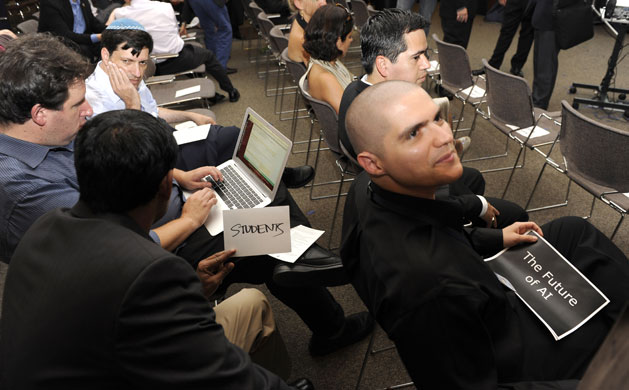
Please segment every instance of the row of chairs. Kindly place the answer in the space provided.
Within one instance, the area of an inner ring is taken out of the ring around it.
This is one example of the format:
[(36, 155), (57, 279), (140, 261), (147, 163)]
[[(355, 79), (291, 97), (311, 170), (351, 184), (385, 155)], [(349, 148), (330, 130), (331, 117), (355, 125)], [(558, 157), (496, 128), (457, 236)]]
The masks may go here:
[[(564, 100), (561, 112), (549, 112), (533, 106), (531, 91), (525, 79), (497, 70), (483, 60), (485, 77), (473, 77), (467, 53), (463, 47), (443, 42), (433, 35), (439, 51), (441, 86), (461, 102), (460, 119), (466, 105), (473, 106), (474, 116), (469, 133), (473, 132), (477, 115), (481, 115), (506, 137), (507, 144), (503, 154), (463, 160), (467, 162), (507, 156), (509, 141), (514, 141), (520, 148), (513, 164), (505, 167), (489, 169), (483, 172), (510, 171), (507, 183), (501, 197), (506, 196), (516, 170), (524, 166), (527, 148), (542, 155), (544, 163), (527, 201), (525, 208), (530, 212), (568, 205), (570, 184), (574, 181), (593, 196), (592, 205), (586, 218), (590, 218), (597, 198), (620, 214), (620, 219), (610, 236), (613, 240), (629, 208), (629, 164), (623, 152), (629, 149), (629, 132), (604, 125), (581, 114)], [(565, 199), (560, 203), (533, 208), (529, 208), (547, 165), (568, 177), (568, 183)], [(558, 158), (551, 155), (553, 151), (562, 153)], [(459, 130), (460, 120), (455, 129), (455, 135)], [(474, 96), (474, 90), (480, 92)]]

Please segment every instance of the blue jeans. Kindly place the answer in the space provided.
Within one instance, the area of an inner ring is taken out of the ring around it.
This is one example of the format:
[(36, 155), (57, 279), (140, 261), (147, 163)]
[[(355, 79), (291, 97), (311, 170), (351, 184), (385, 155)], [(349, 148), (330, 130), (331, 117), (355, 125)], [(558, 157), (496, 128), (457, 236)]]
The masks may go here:
[(213, 0), (189, 0), (189, 4), (199, 20), (204, 32), (206, 48), (212, 51), (216, 56), (220, 64), (226, 68), (231, 51), (232, 37), (232, 28), (226, 5), (219, 8)]

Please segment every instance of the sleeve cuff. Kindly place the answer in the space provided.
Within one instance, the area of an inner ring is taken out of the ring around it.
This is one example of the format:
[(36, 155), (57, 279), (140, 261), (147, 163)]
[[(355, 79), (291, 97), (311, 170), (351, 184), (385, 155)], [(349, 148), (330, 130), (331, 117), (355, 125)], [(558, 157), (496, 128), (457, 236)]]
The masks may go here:
[(486, 199), (482, 196), (481, 195), (477, 195), (477, 196), (480, 200), (482, 204), (482, 207), (479, 217), (483, 217), (487, 211), (488, 209), (488, 203)]
[(90, 38), (92, 42), (93, 43), (97, 43), (99, 42), (98, 35), (99, 34), (92, 34), (91, 33)]
[(150, 230), (149, 233), (149, 235), (154, 242), (161, 246), (161, 241), (159, 237), (155, 231), (154, 230)]

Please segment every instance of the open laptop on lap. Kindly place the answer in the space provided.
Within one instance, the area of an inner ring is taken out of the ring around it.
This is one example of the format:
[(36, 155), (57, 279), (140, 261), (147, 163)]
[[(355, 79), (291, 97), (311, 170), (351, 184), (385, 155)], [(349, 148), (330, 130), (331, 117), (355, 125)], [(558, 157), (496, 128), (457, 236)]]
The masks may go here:
[(210, 175), (204, 179), (212, 183), (218, 199), (217, 205), (212, 208), (205, 225), (211, 235), (217, 235), (223, 231), (222, 210), (264, 207), (271, 203), (275, 196), (292, 147), (292, 142), (251, 108), (247, 108), (237, 143), (232, 158), (217, 167), (221, 172), (224, 178), (223, 182), (215, 182)]

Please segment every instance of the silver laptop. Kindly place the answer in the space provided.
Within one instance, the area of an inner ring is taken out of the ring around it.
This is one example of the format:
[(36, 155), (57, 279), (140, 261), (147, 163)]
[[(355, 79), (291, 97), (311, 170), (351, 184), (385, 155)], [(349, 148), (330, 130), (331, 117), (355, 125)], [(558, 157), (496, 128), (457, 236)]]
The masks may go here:
[(218, 202), (212, 209), (205, 224), (211, 235), (217, 235), (223, 231), (223, 210), (249, 208), (264, 207), (271, 203), (275, 196), (292, 147), (292, 142), (251, 108), (247, 108), (232, 159), (225, 162), (217, 167), (222, 173), (224, 178), (223, 182), (216, 182), (209, 176), (204, 179), (212, 183), (217, 196)]

